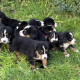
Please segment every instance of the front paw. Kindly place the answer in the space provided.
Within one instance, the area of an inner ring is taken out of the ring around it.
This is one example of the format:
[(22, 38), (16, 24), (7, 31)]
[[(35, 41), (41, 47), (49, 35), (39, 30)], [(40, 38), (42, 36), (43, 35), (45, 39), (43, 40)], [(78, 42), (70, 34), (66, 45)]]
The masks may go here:
[(77, 50), (75, 50), (75, 52), (80, 52)]
[(68, 54), (66, 55), (65, 56), (65, 57), (69, 57), (71, 55)]

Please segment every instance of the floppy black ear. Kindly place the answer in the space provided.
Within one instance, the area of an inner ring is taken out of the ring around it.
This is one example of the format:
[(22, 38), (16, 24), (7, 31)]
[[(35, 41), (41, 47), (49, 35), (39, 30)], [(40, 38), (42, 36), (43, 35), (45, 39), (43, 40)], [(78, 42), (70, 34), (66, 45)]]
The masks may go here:
[(26, 27), (28, 23), (26, 21), (22, 21), (21, 23), (20, 21), (20, 27), (21, 25), (24, 29), (25, 25)]

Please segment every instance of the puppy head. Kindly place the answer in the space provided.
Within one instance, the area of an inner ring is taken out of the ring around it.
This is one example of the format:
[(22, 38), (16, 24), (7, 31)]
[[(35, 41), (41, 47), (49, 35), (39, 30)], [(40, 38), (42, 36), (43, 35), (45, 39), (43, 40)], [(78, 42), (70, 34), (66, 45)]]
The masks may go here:
[(41, 43), (39, 44), (38, 45), (35, 50), (36, 57), (34, 59), (38, 60), (42, 60), (42, 63), (45, 69), (47, 67), (47, 63), (48, 53), (48, 46), (44, 45), (44, 42), (42, 45)]
[(46, 25), (52, 25), (52, 27), (57, 27), (57, 23), (55, 23), (54, 19), (50, 17), (45, 18), (43, 21), (45, 26)]
[(37, 35), (37, 31), (35, 27), (31, 25), (27, 25), (23, 30), (19, 31), (19, 35), (25, 37), (32, 38), (32, 39), (36, 37)]
[(58, 33), (54, 31), (53, 30), (50, 34), (49, 36), (48, 34), (48, 40), (51, 42), (58, 41)]
[(32, 19), (27, 23), (30, 25), (32, 25), (36, 27), (37, 28), (41, 28), (44, 24), (44, 22), (37, 19)]
[(12, 35), (12, 29), (10, 32), (10, 29), (5, 27), (2, 27), (1, 31), (0, 32), (0, 42), (5, 44), (10, 43), (10, 42)]
[(76, 40), (74, 38), (72, 33), (70, 32), (68, 32), (67, 35), (67, 42), (70, 44), (75, 44)]
[(41, 30), (45, 35), (49, 35), (53, 30), (52, 26), (50, 25), (44, 25)]

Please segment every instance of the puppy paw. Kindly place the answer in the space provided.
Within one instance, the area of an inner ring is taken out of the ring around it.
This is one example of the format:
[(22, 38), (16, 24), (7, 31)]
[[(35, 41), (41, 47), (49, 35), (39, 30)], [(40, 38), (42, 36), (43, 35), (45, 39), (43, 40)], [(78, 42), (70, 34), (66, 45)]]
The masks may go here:
[(77, 49), (75, 52), (79, 52)]
[(68, 54), (66, 55), (65, 56), (65, 57), (69, 57), (71, 55)]

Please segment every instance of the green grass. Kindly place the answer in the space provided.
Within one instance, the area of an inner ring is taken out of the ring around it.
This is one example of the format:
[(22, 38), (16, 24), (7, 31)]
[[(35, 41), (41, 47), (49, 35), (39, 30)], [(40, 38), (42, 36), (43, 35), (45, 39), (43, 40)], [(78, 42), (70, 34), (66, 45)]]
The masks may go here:
[[(11, 53), (7, 50), (6, 45), (3, 45), (3, 49), (1, 53), (0, 54), (0, 79), (3, 80), (79, 80), (80, 78), (80, 52), (79, 52), (77, 53), (68, 49), (67, 48), (67, 52), (71, 55), (70, 56), (69, 58), (65, 58), (63, 54), (58, 49), (58, 52), (50, 52), (51, 57), (49, 61), (48, 59), (48, 64), (46, 69), (41, 69), (34, 71), (31, 70), (30, 67), (27, 57), (25, 55), (21, 55), (18, 59), (16, 56), (15, 52), (13, 53)], [(54, 18), (55, 22), (58, 23), (58, 27), (55, 29), (59, 32), (62, 32), (67, 30), (71, 31), (74, 35), (74, 37), (76, 40), (76, 44), (74, 44), (75, 48), (79, 50), (80, 51), (80, 37), (80, 17), (78, 16), (72, 15), (68, 13), (62, 13), (60, 14), (55, 12), (54, 10), (55, 8), (53, 4), (47, 0), (25, 0), (27, 1), (23, 0), (23, 2), (19, 2), (16, 0), (10, 1), (11, 0), (2, 0), (2, 3), (0, 3), (0, 10), (4, 12), (6, 15), (7, 16), (14, 19), (21, 20), (21, 21), (23, 20), (28, 21), (32, 18), (36, 18), (37, 19), (42, 20), (46, 17), (50, 17)], [(36, 67), (37, 67), (41, 64), (37, 63), (36, 62)], [(15, 3), (14, 1), (15, 1), (17, 2)]]

